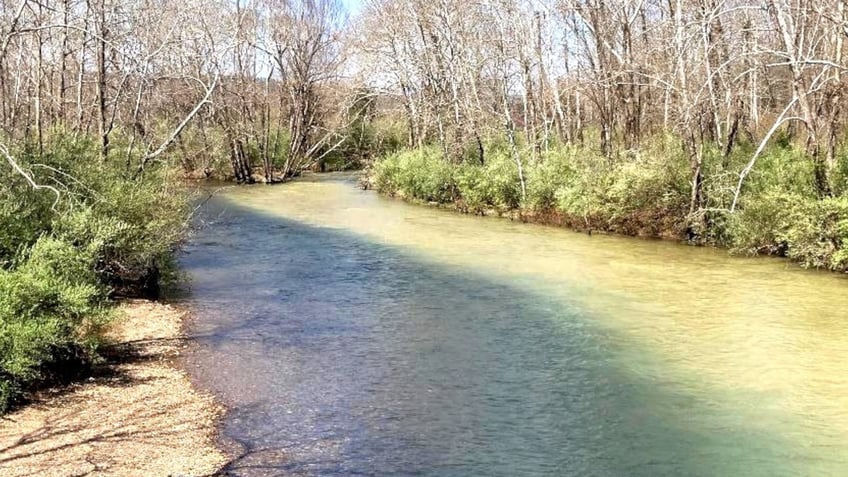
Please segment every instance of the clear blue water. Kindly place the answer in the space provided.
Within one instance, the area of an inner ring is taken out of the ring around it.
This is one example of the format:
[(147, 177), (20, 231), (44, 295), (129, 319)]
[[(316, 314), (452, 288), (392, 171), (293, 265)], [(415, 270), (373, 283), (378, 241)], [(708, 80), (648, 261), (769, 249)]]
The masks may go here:
[[(790, 279), (803, 290), (845, 286), (837, 277), (793, 271), (784, 262), (735, 260), (718, 253), (661, 243), (601, 237), (596, 240), (559, 230), (470, 217), (388, 201), (358, 190), (349, 176), (333, 176), (279, 187), (242, 189), (216, 197), (204, 208), (202, 223), (180, 260), (192, 283), (187, 301), (196, 316), (190, 330), (199, 344), (185, 360), (195, 380), (218, 396), (230, 410), (221, 423), (221, 440), (234, 457), (225, 470), (235, 476), (306, 475), (538, 476), (775, 475), (836, 475), (848, 466), (842, 425), (844, 396), (826, 396), (846, 383), (834, 366), (806, 368), (805, 354), (829, 352), (832, 359), (843, 357), (846, 329), (837, 319), (825, 321), (830, 338), (822, 343), (792, 327), (788, 336), (764, 336), (783, 352), (754, 358), (729, 347), (768, 326), (785, 326), (779, 317), (807, 316), (809, 302), (779, 302), (790, 307), (764, 322), (746, 318), (763, 308), (774, 308), (780, 296), (751, 303), (727, 296), (705, 295), (698, 286), (662, 285), (691, 272), (687, 266), (712, 266), (721, 273), (702, 280), (738, 280), (725, 286), (748, 289)], [(808, 369), (808, 394), (792, 395), (799, 369)], [(842, 305), (837, 303), (809, 311), (824, 320)], [(721, 327), (727, 313), (749, 325)], [(626, 272), (646, 260), (652, 268)], [(740, 277), (754, 274), (760, 282), (744, 282)], [(679, 286), (688, 290), (689, 296), (672, 293)], [(571, 251), (557, 248), (574, 242)]]

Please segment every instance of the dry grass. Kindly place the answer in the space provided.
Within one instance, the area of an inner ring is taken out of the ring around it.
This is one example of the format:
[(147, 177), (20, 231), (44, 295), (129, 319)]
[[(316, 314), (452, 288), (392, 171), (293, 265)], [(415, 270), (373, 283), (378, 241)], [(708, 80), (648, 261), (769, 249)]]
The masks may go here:
[(116, 342), (108, 367), (87, 382), (45, 393), (28, 406), (0, 419), (0, 477), (29, 476), (197, 476), (214, 474), (227, 460), (214, 444), (215, 424), (221, 410), (211, 397), (195, 390), (184, 373), (170, 363), (186, 344), (180, 332), (182, 313), (167, 305), (143, 301), (134, 301), (123, 305), (124, 316), (117, 321), (109, 336)]

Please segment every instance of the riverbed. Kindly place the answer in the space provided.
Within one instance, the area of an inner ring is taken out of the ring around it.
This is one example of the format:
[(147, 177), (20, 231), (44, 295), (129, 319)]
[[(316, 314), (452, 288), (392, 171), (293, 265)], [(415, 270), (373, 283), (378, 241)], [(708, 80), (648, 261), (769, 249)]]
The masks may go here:
[(662, 241), (582, 234), (562, 229), (458, 214), (440, 209), (410, 205), (358, 189), (355, 176), (330, 174), (306, 178), (280, 187), (233, 188), (217, 195), (204, 206), (197, 231), (180, 261), (191, 282), (187, 303), (196, 315), (191, 331), (199, 345), (185, 360), (196, 382), (213, 392), (230, 410), (221, 423), (221, 440), (234, 456), (228, 471), (235, 476), (296, 475), (556, 476), (563, 475), (838, 475), (848, 469), (848, 284), (844, 276), (805, 270), (780, 259), (730, 257), (727, 252)]

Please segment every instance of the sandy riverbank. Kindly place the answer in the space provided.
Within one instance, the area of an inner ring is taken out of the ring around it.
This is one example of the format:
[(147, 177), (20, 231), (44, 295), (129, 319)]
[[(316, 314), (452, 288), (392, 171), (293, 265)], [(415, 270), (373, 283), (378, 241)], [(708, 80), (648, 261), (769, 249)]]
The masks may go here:
[(181, 330), (183, 313), (171, 306), (144, 301), (132, 301), (121, 306), (121, 313), (108, 336), (116, 345), (111, 346), (107, 365), (86, 382), (44, 393), (28, 406), (0, 418), (0, 475), (5, 477), (28, 476), (194, 476), (213, 475), (225, 462), (225, 455), (215, 446), (215, 424), (222, 410), (211, 397), (194, 389), (186, 375), (172, 363), (186, 345)]

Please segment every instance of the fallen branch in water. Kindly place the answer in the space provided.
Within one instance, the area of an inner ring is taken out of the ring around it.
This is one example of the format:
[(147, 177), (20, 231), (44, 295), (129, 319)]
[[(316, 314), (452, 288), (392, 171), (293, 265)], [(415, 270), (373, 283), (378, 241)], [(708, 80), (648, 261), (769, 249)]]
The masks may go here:
[(226, 186), (220, 187), (209, 193), (209, 195), (205, 198), (196, 206), (193, 209), (189, 215), (187, 220), (191, 220), (197, 212), (200, 209), (219, 192), (223, 190), (235, 187), (237, 187), (233, 185), (229, 185), (231, 186)]

